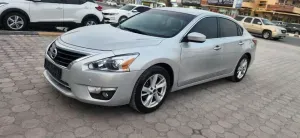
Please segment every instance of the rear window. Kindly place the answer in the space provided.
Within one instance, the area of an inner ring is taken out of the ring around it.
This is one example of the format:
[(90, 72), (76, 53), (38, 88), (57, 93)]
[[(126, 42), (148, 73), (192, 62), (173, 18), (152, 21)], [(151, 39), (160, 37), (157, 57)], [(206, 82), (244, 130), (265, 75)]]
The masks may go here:
[(235, 20), (240, 21), (245, 18), (242, 16), (237, 16), (236, 15)]

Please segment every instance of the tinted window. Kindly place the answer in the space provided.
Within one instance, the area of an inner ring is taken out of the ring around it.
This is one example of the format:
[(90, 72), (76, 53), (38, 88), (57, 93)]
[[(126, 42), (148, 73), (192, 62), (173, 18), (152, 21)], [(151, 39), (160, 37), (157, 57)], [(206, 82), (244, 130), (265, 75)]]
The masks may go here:
[(258, 22), (262, 22), (258, 19), (254, 19), (253, 24), (258, 24)]
[(251, 22), (253, 18), (247, 17), (244, 21), (244, 22), (249, 23)]
[(238, 31), (236, 23), (227, 19), (221, 18), (219, 18), (220, 34), (221, 37), (225, 37), (238, 36)]
[(190, 32), (196, 32), (201, 33), (205, 35), (207, 39), (213, 38), (217, 38), (218, 37), (217, 22), (217, 18), (213, 17), (207, 17), (209, 18), (205, 18), (201, 20), (192, 28)]
[(43, 0), (40, 2), (51, 3), (62, 3), (62, 1), (60, 0)]
[(63, 3), (68, 4), (82, 4), (79, 2), (83, 0), (64, 0), (65, 2)]
[(264, 24), (265, 25), (274, 25), (272, 22), (267, 19), (262, 19), (262, 21)]
[(133, 9), (134, 8), (136, 7), (131, 5), (130, 5), (126, 5), (124, 6), (119, 9), (124, 10), (125, 10), (129, 11)]
[(138, 7), (134, 9), (141, 13), (149, 10), (151, 8), (143, 7)]
[(238, 36), (242, 36), (243, 34), (243, 28), (241, 26), (237, 25), (238, 31)]
[(159, 37), (163, 37), (167, 38), (172, 37), (178, 34), (184, 27), (192, 21), (195, 17), (194, 15), (184, 13), (169, 11), (168, 11), (152, 9), (148, 11), (143, 13), (144, 14), (139, 14), (131, 18), (130, 18), (119, 25), (119, 28), (128, 31), (145, 35), (147, 35)]
[(236, 15), (235, 20), (240, 21), (245, 18), (242, 16), (237, 16)]

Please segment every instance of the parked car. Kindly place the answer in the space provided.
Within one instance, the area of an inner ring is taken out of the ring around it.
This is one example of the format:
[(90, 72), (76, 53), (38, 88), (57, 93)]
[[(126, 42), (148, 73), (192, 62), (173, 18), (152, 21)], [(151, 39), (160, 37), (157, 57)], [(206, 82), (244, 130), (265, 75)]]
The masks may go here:
[(267, 19), (262, 18), (258, 17), (242, 16), (238, 16), (234, 18), (246, 28), (249, 32), (253, 34), (260, 35), (265, 39), (270, 39), (272, 38), (276, 40), (281, 39), (286, 37), (287, 30), (285, 28), (274, 25), (272, 22)]
[(299, 35), (300, 33), (300, 24), (294, 23), (290, 23), (288, 24), (287, 24), (285, 28), (287, 29), (287, 32), (294, 33), (294, 34)]
[(133, 4), (128, 4), (118, 9), (111, 9), (103, 10), (104, 20), (105, 22), (112, 23), (118, 23), (124, 20), (125, 20), (130, 17), (139, 13), (142, 13), (152, 8), (146, 6)]
[(107, 1), (107, 4), (111, 6), (117, 6), (117, 3), (114, 1)]
[(272, 21), (272, 23), (276, 25), (282, 27), (284, 27), (288, 24), (286, 22), (280, 21)]
[(103, 16), (101, 11), (102, 7), (97, 4), (92, 0), (65, 0), (60, 2), (51, 0), (2, 0), (0, 3), (0, 23), (7, 29), (12, 30), (16, 30), (16, 31), (25, 29), (29, 24), (40, 25), (48, 25), (62, 27), (71, 27), (89, 25), (100, 24), (103, 20)]
[(58, 91), (67, 96), (88, 103), (107, 106), (115, 106), (128, 104), (137, 111), (144, 113), (148, 113), (153, 111), (160, 107), (170, 92), (176, 91), (184, 88), (210, 81), (226, 77), (235, 82), (241, 81), (245, 76), (249, 66), (255, 60), (256, 43), (251, 34), (230, 17), (212, 12), (195, 9), (167, 7), (168, 8), (156, 8), (140, 14), (128, 19), (117, 26), (108, 24), (79, 28), (66, 33), (59, 37), (47, 47), (45, 58), (45, 70), (44, 74), (46, 78)]

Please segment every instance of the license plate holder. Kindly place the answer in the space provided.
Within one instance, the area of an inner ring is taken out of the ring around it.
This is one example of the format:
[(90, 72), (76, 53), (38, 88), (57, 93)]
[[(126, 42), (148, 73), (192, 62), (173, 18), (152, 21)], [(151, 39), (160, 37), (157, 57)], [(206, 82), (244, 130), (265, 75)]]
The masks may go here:
[(58, 67), (46, 59), (45, 58), (44, 67), (45, 69), (50, 72), (50, 73), (55, 79), (60, 80), (61, 80), (62, 73), (62, 69)]

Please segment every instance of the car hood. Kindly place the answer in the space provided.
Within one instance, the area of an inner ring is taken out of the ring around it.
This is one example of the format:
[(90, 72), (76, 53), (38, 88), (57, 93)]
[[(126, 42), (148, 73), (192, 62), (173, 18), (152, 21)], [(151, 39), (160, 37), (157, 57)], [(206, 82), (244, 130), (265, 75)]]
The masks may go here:
[(112, 26), (108, 24), (105, 25), (97, 25), (79, 28), (66, 33), (61, 36), (60, 39), (64, 42), (70, 44), (74, 46), (90, 49), (97, 50), (112, 50), (125, 49), (137, 47), (154, 46), (158, 45), (160, 42), (166, 38), (162, 38), (144, 35), (131, 32), (119, 29)]
[(104, 13), (125, 13), (129, 12), (129, 11), (118, 9), (108, 9), (106, 10), (101, 11)]
[(285, 28), (279, 26), (273, 25), (268, 25), (267, 24), (268, 28), (273, 29), (286, 30)]

